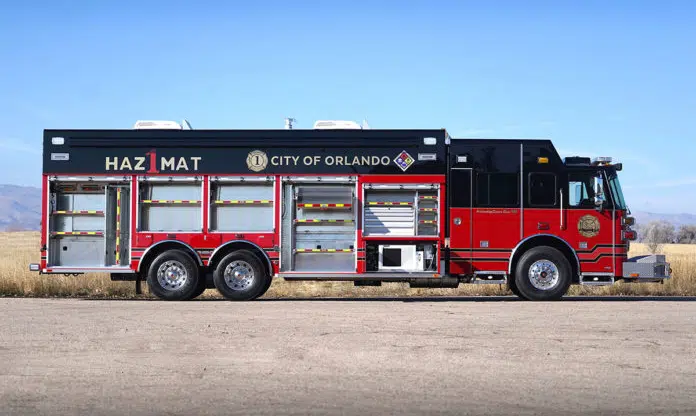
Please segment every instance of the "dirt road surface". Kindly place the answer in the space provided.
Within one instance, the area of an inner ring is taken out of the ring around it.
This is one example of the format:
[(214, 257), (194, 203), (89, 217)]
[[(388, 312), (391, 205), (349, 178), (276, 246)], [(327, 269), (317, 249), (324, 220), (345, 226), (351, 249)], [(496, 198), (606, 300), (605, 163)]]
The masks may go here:
[(450, 298), (446, 299), (259, 301), (255, 302), (195, 301), (187, 302), (23, 299), (0, 299), (0, 414), (92, 415), (157, 414), (433, 414), (696, 414), (696, 299), (646, 300), (611, 299), (598, 301), (581, 299), (551, 303), (533, 303), (504, 298)]

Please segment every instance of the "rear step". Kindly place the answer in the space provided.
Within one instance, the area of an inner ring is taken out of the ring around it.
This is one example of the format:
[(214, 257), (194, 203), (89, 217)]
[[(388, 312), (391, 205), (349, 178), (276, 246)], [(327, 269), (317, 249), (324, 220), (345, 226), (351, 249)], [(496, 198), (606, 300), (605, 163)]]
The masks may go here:
[(580, 275), (579, 282), (580, 285), (595, 286), (613, 285), (615, 282), (614, 276), (606, 275)]

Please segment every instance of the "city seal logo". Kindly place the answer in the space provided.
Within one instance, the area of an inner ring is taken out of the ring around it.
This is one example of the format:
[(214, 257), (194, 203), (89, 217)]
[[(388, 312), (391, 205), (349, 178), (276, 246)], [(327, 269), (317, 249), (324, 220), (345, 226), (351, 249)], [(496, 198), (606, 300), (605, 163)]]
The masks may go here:
[(267, 167), (268, 163), (268, 158), (265, 152), (258, 150), (254, 150), (249, 153), (247, 157), (246, 162), (248, 167), (250, 171), (258, 172), (262, 171)]
[(578, 230), (581, 235), (588, 238), (594, 237), (599, 234), (600, 228), (600, 223), (596, 217), (588, 214), (580, 218), (578, 222)]

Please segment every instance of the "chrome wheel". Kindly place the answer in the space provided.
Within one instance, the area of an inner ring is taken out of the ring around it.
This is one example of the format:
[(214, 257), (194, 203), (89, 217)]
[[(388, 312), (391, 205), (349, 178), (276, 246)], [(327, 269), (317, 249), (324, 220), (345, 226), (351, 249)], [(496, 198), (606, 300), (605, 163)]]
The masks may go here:
[(181, 262), (174, 260), (169, 260), (160, 265), (157, 271), (157, 278), (160, 285), (163, 289), (174, 291), (182, 287), (186, 282), (188, 278), (188, 274), (185, 267)]
[(560, 274), (556, 265), (552, 262), (548, 260), (538, 260), (531, 265), (528, 272), (529, 279), (534, 288), (545, 291), (550, 290), (556, 287), (560, 280)]
[(251, 265), (245, 261), (241, 260), (235, 260), (226, 267), (223, 275), (225, 283), (229, 288), (235, 291), (244, 291), (250, 286), (251, 286), (254, 280), (254, 271)]

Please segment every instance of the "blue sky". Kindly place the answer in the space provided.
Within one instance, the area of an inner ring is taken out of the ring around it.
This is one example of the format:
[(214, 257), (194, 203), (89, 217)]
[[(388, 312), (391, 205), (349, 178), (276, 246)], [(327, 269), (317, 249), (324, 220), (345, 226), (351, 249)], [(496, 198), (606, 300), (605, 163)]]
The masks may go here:
[(195, 128), (282, 128), (284, 116), (298, 118), (297, 128), (308, 127), (317, 119), (367, 119), (373, 128), (447, 128), (454, 137), (552, 138), (562, 155), (609, 155), (625, 163), (621, 178), (630, 207), (657, 212), (696, 212), (696, 2), (656, 1), (548, 1), (412, 2), (404, 1), (224, 2), (126, 1), (12, 2), (4, 6), (0, 21), (0, 156), (0, 183), (40, 184), (40, 141), (43, 128), (130, 128), (136, 119), (188, 119)]

